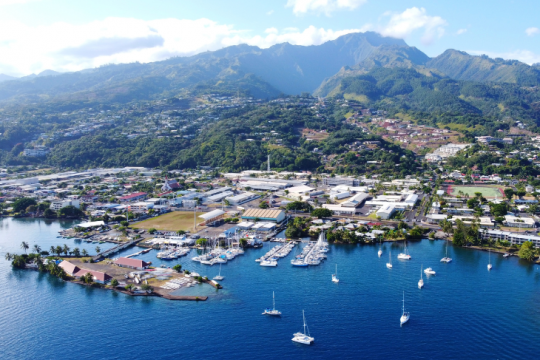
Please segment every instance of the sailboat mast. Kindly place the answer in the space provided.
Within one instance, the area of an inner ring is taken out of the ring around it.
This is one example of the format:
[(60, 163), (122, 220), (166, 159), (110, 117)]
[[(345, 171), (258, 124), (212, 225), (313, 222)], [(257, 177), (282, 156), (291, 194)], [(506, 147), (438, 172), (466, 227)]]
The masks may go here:
[(275, 294), (273, 291), (273, 309), (275, 312)]
[(304, 330), (304, 335), (306, 335), (306, 327), (305, 314), (303, 309), (303, 314)]

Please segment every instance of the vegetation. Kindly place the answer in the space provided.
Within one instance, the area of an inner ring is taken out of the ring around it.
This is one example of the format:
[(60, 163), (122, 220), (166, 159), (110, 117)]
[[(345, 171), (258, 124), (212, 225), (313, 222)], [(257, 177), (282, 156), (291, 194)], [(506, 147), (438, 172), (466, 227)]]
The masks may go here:
[(287, 238), (295, 238), (304, 237), (309, 235), (309, 227), (311, 220), (310, 218), (295, 217), (293, 221), (289, 221), (285, 234)]
[(519, 257), (528, 261), (532, 261), (536, 256), (536, 253), (535, 248), (533, 243), (529, 241), (525, 241), (520, 247), (518, 254)]
[(320, 219), (323, 218), (332, 216), (333, 212), (331, 210), (324, 208), (317, 208), (311, 212), (311, 215)]

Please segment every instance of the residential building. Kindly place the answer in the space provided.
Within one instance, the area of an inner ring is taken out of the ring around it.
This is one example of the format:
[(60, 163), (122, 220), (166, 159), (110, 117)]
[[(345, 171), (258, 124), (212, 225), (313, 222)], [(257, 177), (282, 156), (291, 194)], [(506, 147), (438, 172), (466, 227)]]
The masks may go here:
[(50, 203), (50, 209), (56, 211), (60, 210), (62, 208), (69, 206), (73, 206), (77, 208), (80, 208), (80, 202), (79, 200), (71, 199), (65, 199), (61, 200), (56, 200)]
[(511, 244), (520, 245), (528, 241), (532, 242), (536, 248), (540, 248), (540, 236), (527, 234), (515, 233), (506, 231), (496, 230), (489, 230), (485, 231), (481, 230), (479, 232), (482, 239), (500, 240), (509, 241)]
[(26, 156), (39, 157), (43, 157), (47, 155), (50, 151), (49, 149), (41, 146), (37, 146), (32, 149), (24, 149), (23, 151), (23, 155)]
[(136, 213), (146, 213), (149, 209), (154, 208), (154, 204), (150, 202), (138, 202), (128, 206), (128, 208), (131, 212)]
[(504, 224), (509, 227), (530, 228), (531, 228), (535, 226), (535, 220), (531, 218), (523, 217), (516, 217), (512, 215), (505, 215), (505, 219)]

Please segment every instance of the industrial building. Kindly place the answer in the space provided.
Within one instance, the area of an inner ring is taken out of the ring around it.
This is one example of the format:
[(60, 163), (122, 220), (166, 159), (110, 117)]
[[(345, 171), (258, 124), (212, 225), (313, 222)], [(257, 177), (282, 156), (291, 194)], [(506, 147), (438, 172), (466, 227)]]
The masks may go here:
[(285, 211), (281, 210), (259, 209), (247, 209), (244, 213), (241, 218), (244, 220), (254, 220), (256, 219), (262, 221), (270, 221), (280, 223), (285, 219)]
[(260, 196), (254, 193), (248, 192), (246, 192), (241, 194), (224, 198), (232, 205), (240, 205), (247, 202), (251, 201), (260, 197)]
[(377, 217), (379, 217), (382, 219), (386, 220), (390, 219), (395, 212), (396, 210), (395, 206), (390, 204), (386, 204), (388, 205), (383, 205), (376, 213)]
[(323, 184), (329, 186), (342, 185), (355, 186), (359, 186), (360, 182), (360, 180), (350, 177), (325, 177), (327, 178), (323, 178)]

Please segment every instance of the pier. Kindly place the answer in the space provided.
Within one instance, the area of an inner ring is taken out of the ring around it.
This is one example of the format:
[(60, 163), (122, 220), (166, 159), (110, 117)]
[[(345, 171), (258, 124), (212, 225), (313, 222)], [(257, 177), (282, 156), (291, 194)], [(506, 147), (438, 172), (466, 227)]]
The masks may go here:
[(98, 261), (103, 258), (105, 258), (109, 256), (127, 248), (134, 245), (138, 242), (142, 240), (143, 239), (135, 239), (124, 243), (120, 244), (112, 248), (102, 252), (93, 257), (93, 261)]

